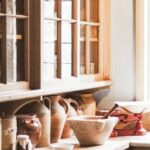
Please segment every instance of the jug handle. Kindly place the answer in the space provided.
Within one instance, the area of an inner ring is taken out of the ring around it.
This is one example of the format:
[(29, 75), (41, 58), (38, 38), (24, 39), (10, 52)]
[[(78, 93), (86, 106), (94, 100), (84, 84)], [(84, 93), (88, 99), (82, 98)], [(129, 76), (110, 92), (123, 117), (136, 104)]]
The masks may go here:
[(74, 100), (70, 98), (68, 100), (71, 106), (77, 111), (79, 110), (79, 104)]
[(67, 113), (69, 108), (68, 109), (68, 105), (66, 101), (61, 97), (60, 98), (58, 101), (62, 107), (64, 107), (66, 113)]
[(50, 98), (48, 97), (44, 97), (42, 100), (42, 104), (44, 104), (48, 109), (52, 109), (51, 108)]

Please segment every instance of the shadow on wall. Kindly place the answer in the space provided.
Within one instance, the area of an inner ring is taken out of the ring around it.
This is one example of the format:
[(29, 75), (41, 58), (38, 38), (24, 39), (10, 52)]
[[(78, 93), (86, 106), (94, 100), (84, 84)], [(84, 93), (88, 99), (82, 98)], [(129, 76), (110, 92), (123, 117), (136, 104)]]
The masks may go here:
[(96, 101), (96, 105), (100, 105), (101, 101), (102, 103), (103, 98), (107, 96), (109, 94), (110, 90), (111, 89), (104, 89), (102, 90), (101, 90), (95, 93), (94, 96), (94, 97)]

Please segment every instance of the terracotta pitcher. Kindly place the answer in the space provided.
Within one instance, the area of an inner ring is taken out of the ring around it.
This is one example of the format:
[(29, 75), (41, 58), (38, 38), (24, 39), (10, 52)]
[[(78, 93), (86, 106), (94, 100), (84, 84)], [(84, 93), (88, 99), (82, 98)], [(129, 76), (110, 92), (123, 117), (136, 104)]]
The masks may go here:
[(63, 130), (66, 120), (68, 110), (68, 106), (65, 100), (60, 96), (53, 96), (49, 97), (51, 98), (51, 143), (55, 143), (58, 142), (62, 135)]
[[(68, 106), (67, 118), (74, 117), (78, 115), (79, 112), (80, 114), (79, 110), (79, 106), (78, 103), (74, 100), (70, 98), (69, 99), (65, 99), (66, 102)], [(62, 136), (62, 138), (67, 138), (72, 136), (73, 132), (73, 131), (69, 126), (66, 121), (63, 131)]]
[(92, 94), (90, 93), (84, 93), (86, 94), (82, 94), (80, 95), (83, 100), (84, 100), (84, 104), (82, 106), (84, 116), (85, 115), (95, 115), (96, 111), (96, 103), (95, 99), (94, 99)]

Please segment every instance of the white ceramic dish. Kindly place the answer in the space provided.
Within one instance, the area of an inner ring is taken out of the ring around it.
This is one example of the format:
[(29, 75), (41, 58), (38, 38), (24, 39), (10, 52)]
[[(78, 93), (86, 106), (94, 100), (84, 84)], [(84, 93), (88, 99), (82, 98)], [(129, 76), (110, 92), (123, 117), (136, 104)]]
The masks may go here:
[(114, 127), (117, 123), (118, 122), (118, 118), (116, 117), (110, 117), (106, 119), (101, 119), (101, 116), (77, 116), (79, 117), (74, 117), (67, 119), (67, 121), (70, 127), (73, 129), (74, 133), (78, 140), (81, 146), (82, 145), (86, 146), (91, 145), (97, 145), (104, 144), (104, 143), (109, 137)]
[(149, 105), (150, 107), (150, 103), (140, 102), (135, 101), (137, 102), (135, 102), (131, 101), (133, 102), (128, 101), (130, 102), (124, 101), (126, 102), (122, 102), (118, 101), (119, 102), (114, 102), (117, 104), (121, 107), (128, 111), (132, 113), (142, 113), (144, 109), (146, 109)]
[(56, 144), (51, 144), (51, 149), (54, 150), (73, 150), (74, 145), (62, 143), (54, 143)]

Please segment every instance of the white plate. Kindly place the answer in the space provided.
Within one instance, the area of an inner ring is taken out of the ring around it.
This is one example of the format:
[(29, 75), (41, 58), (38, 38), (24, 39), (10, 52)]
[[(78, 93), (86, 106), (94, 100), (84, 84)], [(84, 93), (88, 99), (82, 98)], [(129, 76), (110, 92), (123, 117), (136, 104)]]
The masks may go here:
[(137, 101), (135, 102), (131, 101), (132, 102), (128, 101), (123, 102), (119, 101), (114, 103), (118, 104), (120, 107), (121, 107), (132, 113), (142, 113), (144, 109), (148, 108), (149, 106), (150, 108), (150, 103), (142, 102), (137, 102)]

